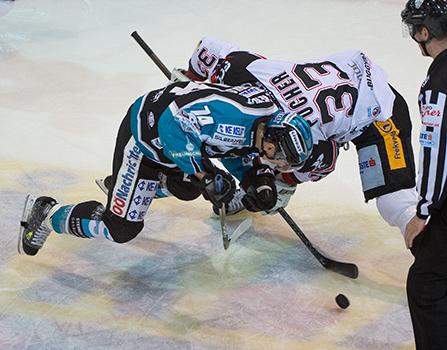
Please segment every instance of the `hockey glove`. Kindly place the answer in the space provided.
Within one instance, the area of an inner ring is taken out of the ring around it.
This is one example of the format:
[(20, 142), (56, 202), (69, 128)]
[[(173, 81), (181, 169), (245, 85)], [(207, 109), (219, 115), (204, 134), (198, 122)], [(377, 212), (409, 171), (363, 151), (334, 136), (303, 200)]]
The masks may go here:
[(275, 185), (275, 179), (274, 172), (271, 168), (264, 164), (255, 166), (245, 173), (241, 182), (241, 187), (245, 190), (246, 194), (242, 201), (247, 210), (254, 212), (269, 210), (274, 207), (277, 201), (277, 193)]
[(290, 185), (282, 181), (278, 180), (276, 180), (275, 185), (276, 185), (277, 193), (277, 200), (276, 204), (272, 209), (268, 210), (265, 211), (266, 214), (272, 215), (276, 214), (278, 209), (281, 208), (285, 208), (288, 204), (291, 197), (295, 192), (297, 187), (295, 183), (295, 185)]
[(236, 189), (236, 185), (233, 177), (228, 173), (222, 170), (218, 169), (214, 175), (208, 174), (203, 177), (200, 183), (200, 187), (203, 197), (207, 200), (211, 201), (213, 205), (218, 207), (222, 207), (222, 204), (226, 204), (230, 202), (234, 195)]
[(188, 72), (183, 69), (179, 68), (174, 68), (171, 73), (171, 76), (170, 83), (180, 82), (184, 82), (191, 81), (191, 79), (186, 75), (187, 73)]

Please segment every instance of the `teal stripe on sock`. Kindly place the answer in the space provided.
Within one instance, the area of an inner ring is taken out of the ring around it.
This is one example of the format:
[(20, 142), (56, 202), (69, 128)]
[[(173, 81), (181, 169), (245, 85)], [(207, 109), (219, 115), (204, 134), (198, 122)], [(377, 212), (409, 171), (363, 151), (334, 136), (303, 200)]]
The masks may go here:
[(89, 224), (91, 220), (87, 219), (81, 219), (81, 224), (83, 233), (89, 238), (94, 238), (94, 233), (91, 233), (89, 228)]
[(68, 227), (67, 223), (69, 218), (69, 214), (74, 205), (66, 205), (68, 206), (63, 206), (60, 208), (51, 216), (50, 221), (54, 231), (59, 234), (64, 233), (68, 233), (70, 232), (65, 232), (65, 227)]

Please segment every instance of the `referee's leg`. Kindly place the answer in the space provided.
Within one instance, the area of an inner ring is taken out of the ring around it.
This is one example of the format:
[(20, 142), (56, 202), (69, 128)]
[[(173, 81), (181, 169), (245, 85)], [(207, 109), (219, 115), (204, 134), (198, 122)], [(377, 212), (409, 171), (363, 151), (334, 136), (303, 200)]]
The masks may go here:
[(442, 219), (440, 215), (433, 215), (430, 220), (426, 231), (422, 233), (415, 239), (412, 250), (415, 260), (408, 273), (407, 286), (407, 291), (408, 301), (415, 338), (416, 346), (417, 350), (447, 350), (447, 222)]

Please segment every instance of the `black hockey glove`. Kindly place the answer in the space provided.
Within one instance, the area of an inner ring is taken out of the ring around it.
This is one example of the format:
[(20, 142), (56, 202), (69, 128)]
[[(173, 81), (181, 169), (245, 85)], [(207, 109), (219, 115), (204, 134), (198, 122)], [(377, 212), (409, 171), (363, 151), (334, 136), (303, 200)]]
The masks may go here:
[(211, 201), (214, 206), (220, 207), (224, 204), (230, 202), (234, 195), (236, 189), (236, 185), (234, 180), (232, 176), (228, 173), (222, 170), (217, 169), (214, 175), (208, 174), (203, 177), (200, 183), (200, 187), (203, 197), (207, 200)]
[(274, 172), (271, 168), (264, 164), (256, 165), (245, 173), (241, 182), (241, 187), (245, 190), (246, 194), (242, 200), (243, 203), (247, 210), (254, 212), (263, 211), (271, 209), (274, 207), (277, 201), (277, 192), (275, 184), (275, 177)]

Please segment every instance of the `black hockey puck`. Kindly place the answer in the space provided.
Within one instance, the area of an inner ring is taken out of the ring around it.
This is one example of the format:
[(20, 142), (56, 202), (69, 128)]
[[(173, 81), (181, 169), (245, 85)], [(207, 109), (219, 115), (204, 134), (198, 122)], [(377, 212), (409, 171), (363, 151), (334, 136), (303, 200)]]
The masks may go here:
[(345, 309), (349, 307), (350, 305), (349, 299), (343, 294), (338, 294), (335, 299), (335, 300), (337, 304), (340, 308)]

